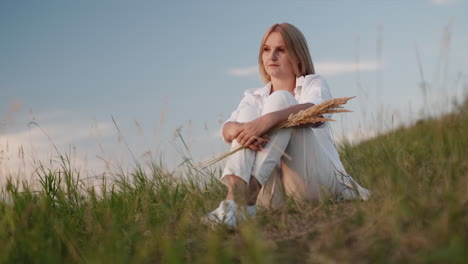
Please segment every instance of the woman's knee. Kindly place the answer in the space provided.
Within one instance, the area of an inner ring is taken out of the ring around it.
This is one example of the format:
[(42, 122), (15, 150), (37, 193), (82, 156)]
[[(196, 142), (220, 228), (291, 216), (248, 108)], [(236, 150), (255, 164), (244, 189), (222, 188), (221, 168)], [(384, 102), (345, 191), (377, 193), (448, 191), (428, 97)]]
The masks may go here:
[(264, 106), (264, 113), (268, 113), (274, 111), (280, 110), (297, 104), (298, 102), (290, 92), (282, 90), (278, 90), (278, 91), (273, 92), (267, 99)]

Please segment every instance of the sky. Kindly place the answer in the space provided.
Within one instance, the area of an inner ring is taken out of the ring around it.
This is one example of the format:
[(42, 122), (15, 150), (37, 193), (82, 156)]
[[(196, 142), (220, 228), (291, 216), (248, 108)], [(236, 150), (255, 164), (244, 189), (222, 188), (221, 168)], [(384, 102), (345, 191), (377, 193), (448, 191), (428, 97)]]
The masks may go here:
[(411, 122), (435, 112), (448, 111), (453, 100), (463, 100), (468, 89), (468, 0), (360, 1), (329, 0), (293, 1), (178, 1), (68, 0), (27, 1), (5, 0), (0, 3), (0, 142), (0, 177), (23, 174), (39, 161), (48, 164), (57, 158), (56, 148), (62, 154), (69, 154), (73, 163), (86, 174), (97, 175), (110, 168), (134, 166), (135, 162), (160, 161), (170, 170), (175, 169), (184, 156), (189, 155), (198, 162), (227, 149), (220, 136), (221, 124), (236, 107), (246, 89), (264, 86), (257, 71), (258, 51), (262, 36), (268, 27), (275, 23), (288, 22), (298, 27), (305, 34), (317, 73), (326, 78), (334, 97), (357, 96), (346, 107), (354, 112), (333, 117), (337, 120), (332, 125), (336, 141), (348, 140), (357, 141)]

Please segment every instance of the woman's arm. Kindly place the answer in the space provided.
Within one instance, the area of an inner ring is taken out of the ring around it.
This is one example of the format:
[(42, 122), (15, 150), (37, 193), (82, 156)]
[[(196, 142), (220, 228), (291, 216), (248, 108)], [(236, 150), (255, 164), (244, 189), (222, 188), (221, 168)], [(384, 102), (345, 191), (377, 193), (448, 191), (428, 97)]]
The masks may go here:
[[(242, 130), (242, 127), (247, 123), (241, 123), (232, 121), (230, 122), (225, 123), (222, 129), (222, 134), (224, 139), (227, 143), (231, 143), (238, 135)], [(262, 135), (262, 140), (257, 140), (247, 146), (253, 150), (258, 151), (262, 150), (268, 140), (268, 136), (264, 135), (263, 137)]]
[[(305, 103), (296, 105), (277, 111), (266, 114), (250, 122), (242, 123), (232, 122), (228, 122), (223, 128), (223, 134), (227, 140), (228, 136), (230, 140), (236, 139), (240, 144), (246, 147), (250, 147), (251, 144), (256, 143), (256, 140), (260, 138), (266, 134), (269, 130), (277, 126), (288, 119), (291, 114), (295, 114), (302, 110), (307, 109), (315, 104), (309, 103)], [(322, 124), (313, 124), (312, 127), (316, 127)], [(230, 123), (238, 123), (236, 124), (228, 124)]]
[(238, 135), (240, 131), (240, 127), (242, 126), (242, 123), (238, 122), (231, 121), (225, 123), (222, 128), (222, 135), (225, 141), (230, 144)]

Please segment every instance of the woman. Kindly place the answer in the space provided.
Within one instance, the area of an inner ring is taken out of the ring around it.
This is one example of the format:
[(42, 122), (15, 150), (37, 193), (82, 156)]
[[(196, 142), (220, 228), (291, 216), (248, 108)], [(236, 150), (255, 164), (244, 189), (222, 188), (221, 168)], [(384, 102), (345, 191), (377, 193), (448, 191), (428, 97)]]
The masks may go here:
[(326, 196), (341, 200), (361, 199), (366, 201), (371, 193), (356, 183), (346, 172), (340, 160), (331, 136), (329, 123), (312, 123), (307, 126), (282, 129), (270, 135), (265, 133), (287, 119), (290, 115), (332, 98), (325, 80), (315, 73), (304, 35), (294, 26), (287, 23), (273, 25), (266, 31), (261, 44), (259, 55), (259, 67), (261, 75), (266, 84), (264, 88), (247, 90), (238, 107), (223, 125), (222, 134), (224, 140), (234, 148), (240, 145), (249, 147), (228, 157), (222, 176), (220, 180), (228, 186), (227, 200), (222, 201), (219, 207), (204, 217), (205, 221), (225, 224), (232, 227), (247, 216), (255, 216), (257, 203), (266, 207), (277, 208), (284, 203), (284, 194), (299, 200), (312, 201)]

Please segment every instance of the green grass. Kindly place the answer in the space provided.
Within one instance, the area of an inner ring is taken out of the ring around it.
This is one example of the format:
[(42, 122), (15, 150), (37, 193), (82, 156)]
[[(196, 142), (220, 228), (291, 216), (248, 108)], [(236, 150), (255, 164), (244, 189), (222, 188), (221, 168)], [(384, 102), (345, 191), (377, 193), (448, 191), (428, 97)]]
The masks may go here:
[[(216, 207), (227, 191), (216, 179), (220, 170), (202, 175), (189, 169), (189, 159), (184, 177), (168, 174), (157, 164), (136, 168), (131, 174), (117, 173), (117, 180), (104, 183), (94, 189), (82, 186), (78, 172), (72, 168), (66, 156), (62, 156), (56, 169), (39, 165), (37, 171), (42, 191), (34, 191), (25, 184), (12, 181), (2, 190), (2, 196), (11, 198), (0, 203), (0, 263), (225, 263), (464, 263), (468, 258), (468, 102), (453, 113), (437, 119), (424, 120), (409, 128), (402, 128), (354, 146), (346, 144), (341, 148), (341, 157), (348, 172), (373, 193), (371, 200), (336, 204), (330, 201), (312, 204), (289, 203), (282, 211), (260, 211), (257, 218), (240, 226), (236, 232), (222, 227), (212, 230), (200, 222), (200, 217)], [(198, 178), (209, 178), (204, 185), (198, 184)]]

